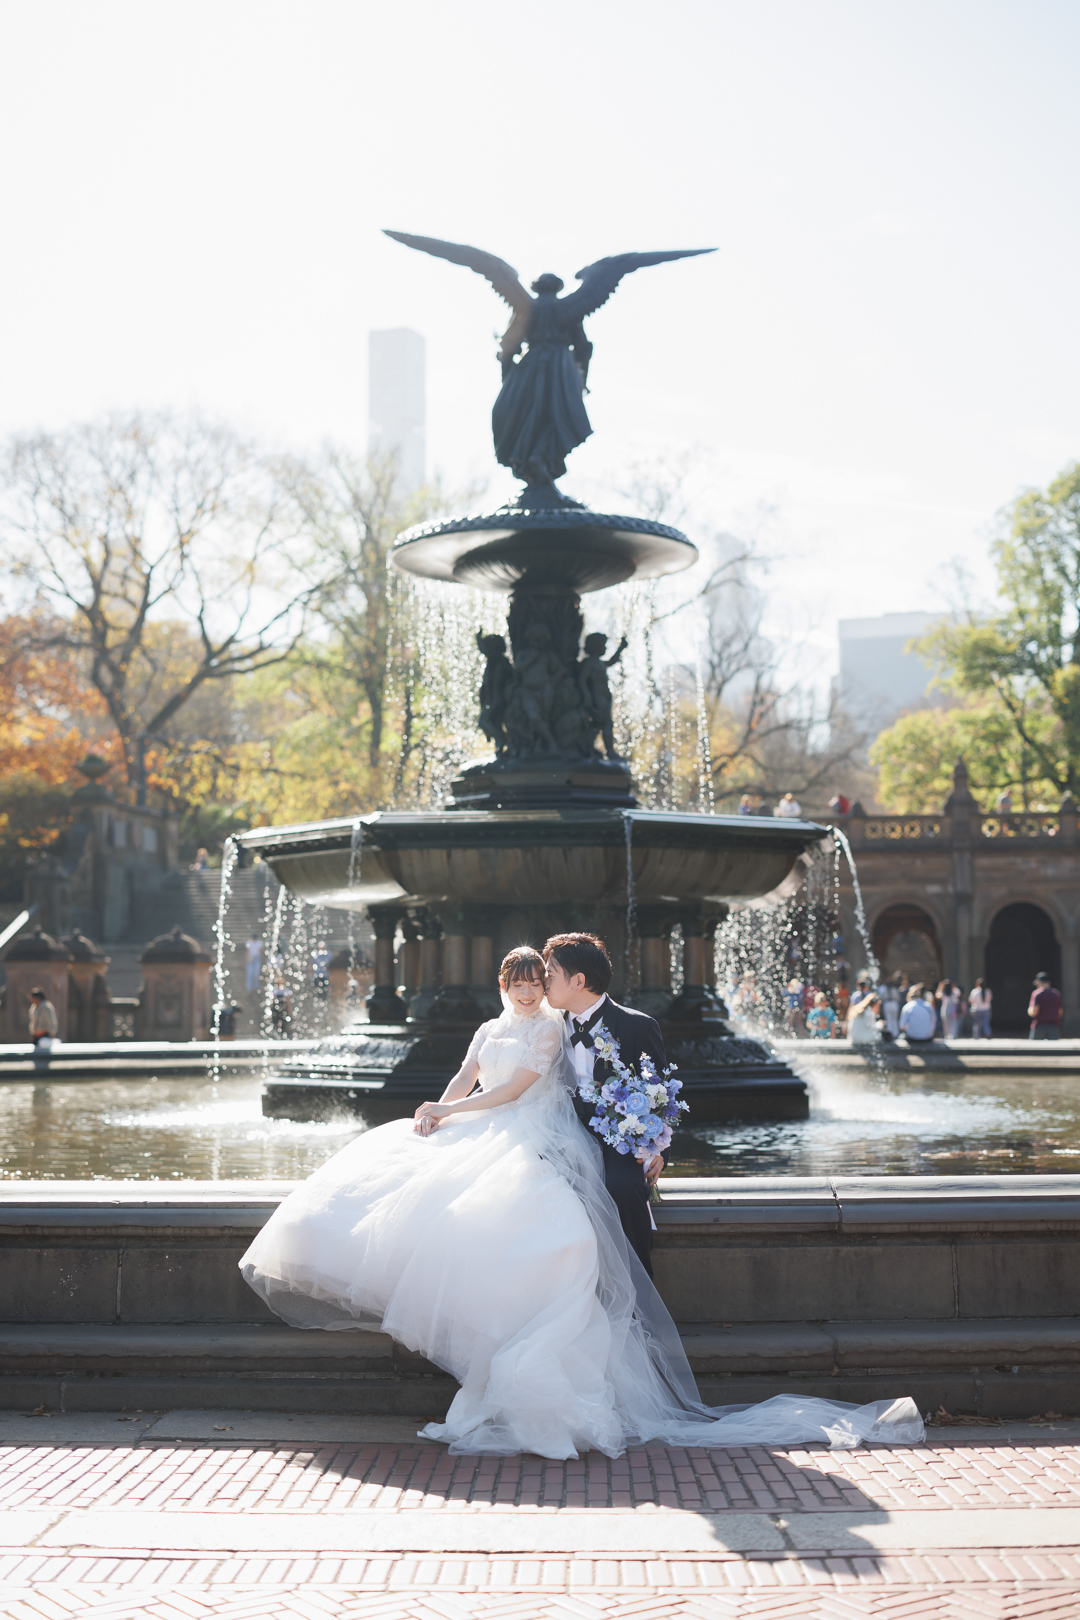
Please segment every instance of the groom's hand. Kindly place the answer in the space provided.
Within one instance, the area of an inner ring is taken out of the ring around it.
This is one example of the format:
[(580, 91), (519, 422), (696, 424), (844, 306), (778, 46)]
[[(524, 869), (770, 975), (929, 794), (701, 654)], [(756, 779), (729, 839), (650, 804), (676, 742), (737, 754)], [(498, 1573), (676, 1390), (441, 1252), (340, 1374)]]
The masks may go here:
[(651, 1187), (657, 1182), (664, 1168), (664, 1162), (661, 1154), (648, 1155), (641, 1160), (647, 1184)]

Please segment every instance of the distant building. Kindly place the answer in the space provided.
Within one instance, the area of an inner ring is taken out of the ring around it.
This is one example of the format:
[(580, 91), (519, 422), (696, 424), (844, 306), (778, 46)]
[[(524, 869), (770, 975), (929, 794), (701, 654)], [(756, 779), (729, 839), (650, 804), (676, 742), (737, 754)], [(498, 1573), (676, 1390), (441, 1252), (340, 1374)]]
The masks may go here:
[(927, 612), (894, 612), (875, 617), (839, 620), (839, 696), (846, 711), (859, 723), (879, 727), (889, 724), (900, 712), (929, 704), (935, 697), (928, 690), (934, 671), (918, 654), (904, 650), (912, 639), (921, 635), (934, 623), (949, 615)]
[(397, 453), (402, 491), (409, 493), (422, 486), (426, 479), (425, 404), (426, 343), (421, 335), (405, 327), (369, 332), (369, 454)]

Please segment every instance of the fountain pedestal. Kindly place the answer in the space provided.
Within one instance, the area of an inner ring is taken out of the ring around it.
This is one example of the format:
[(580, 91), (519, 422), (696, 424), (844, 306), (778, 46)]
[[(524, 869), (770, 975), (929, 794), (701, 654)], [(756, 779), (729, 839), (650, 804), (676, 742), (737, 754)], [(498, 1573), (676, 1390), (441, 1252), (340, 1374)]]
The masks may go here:
[[(550, 487), (532, 488), (494, 513), (417, 527), (397, 538), (391, 561), (405, 573), (509, 594), (506, 634), (477, 636), (485, 667), (478, 724), (492, 742), (492, 756), (460, 771), (449, 808), (425, 813), (387, 812), (353, 820), (247, 832), (238, 840), (296, 894), (336, 907), (367, 908), (376, 932), (375, 978), (367, 1020), (286, 1063), (264, 1090), (265, 1114), (318, 1120), (348, 1110), (376, 1120), (411, 1112), (420, 1101), (437, 1098), (460, 1065), (478, 1023), (499, 1011), (495, 966), (512, 946), (570, 930), (591, 930), (606, 940), (615, 968), (612, 994), (658, 1018), (695, 1120), (803, 1118), (809, 1113), (806, 1087), (767, 1044), (733, 1035), (711, 977), (709, 941), (731, 906), (792, 893), (825, 829), (808, 823), (639, 810), (627, 761), (616, 756), (608, 672), (621, 655), (599, 631), (585, 637), (580, 596), (629, 580), (655, 578), (691, 566), (698, 551), (681, 532), (651, 520), (591, 512)], [(676, 925), (683, 931), (683, 987), (676, 995), (670, 973), (670, 936)], [(403, 935), (399, 976), (394, 943)]]

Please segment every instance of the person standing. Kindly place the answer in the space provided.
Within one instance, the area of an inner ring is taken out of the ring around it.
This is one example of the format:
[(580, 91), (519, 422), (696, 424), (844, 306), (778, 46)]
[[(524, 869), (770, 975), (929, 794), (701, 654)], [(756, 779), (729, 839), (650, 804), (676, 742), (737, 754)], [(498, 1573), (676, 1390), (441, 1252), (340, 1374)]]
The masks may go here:
[(1051, 986), (1049, 975), (1044, 972), (1036, 974), (1027, 1013), (1031, 1021), (1029, 1040), (1059, 1040), (1063, 1013), (1063, 1002), (1060, 992)]
[(982, 978), (978, 978), (969, 996), (969, 1006), (972, 1016), (973, 1038), (991, 1039), (992, 992)]
[[(647, 1054), (659, 1073), (668, 1065), (660, 1026), (648, 1015), (615, 1003), (607, 993), (612, 977), (611, 963), (603, 942), (594, 935), (576, 932), (552, 936), (543, 946), (544, 984), (548, 1005), (562, 1014), (569, 1030), (570, 1054), (578, 1080), (596, 1079), (603, 1060), (595, 1052), (592, 1031), (602, 1023), (618, 1048), (623, 1063), (639, 1073), (642, 1056)], [(617, 1209), (623, 1233), (650, 1277), (653, 1223), (649, 1203), (649, 1190), (663, 1169), (663, 1155), (650, 1155), (645, 1163), (632, 1152), (621, 1154), (598, 1137), (594, 1137), (602, 1154), (604, 1183)], [(572, 1100), (578, 1117), (587, 1128), (594, 1109), (575, 1094)]]
[(886, 1035), (895, 1041), (900, 1031), (899, 1024), (902, 1000), (899, 974), (893, 974), (881, 988), (882, 1010)]
[(805, 1023), (803, 1011), (803, 986), (800, 979), (792, 978), (783, 994), (785, 1010), (785, 1021), (792, 1035), (797, 1038), (805, 1034)]
[(814, 997), (814, 1005), (807, 1017), (807, 1026), (812, 1039), (831, 1039), (836, 1021), (834, 1011), (829, 1007), (827, 996), (822, 992), (817, 992)]
[(263, 942), (260, 936), (252, 932), (245, 946), (246, 990), (249, 994), (257, 990), (261, 975), (263, 958)]
[(773, 813), (775, 817), (787, 819), (800, 819), (802, 815), (801, 806), (789, 790), (783, 796), (775, 807)]
[(954, 983), (949, 983), (941, 1004), (940, 1014), (945, 1040), (953, 1040), (958, 1037), (964, 1014), (964, 1001), (959, 986)]
[(28, 1018), (28, 1030), (34, 1046), (33, 1060), (35, 1071), (42, 1073), (47, 1072), (53, 1045), (58, 1033), (58, 1020), (54, 1005), (49, 1001), (43, 988), (39, 986), (31, 988)]

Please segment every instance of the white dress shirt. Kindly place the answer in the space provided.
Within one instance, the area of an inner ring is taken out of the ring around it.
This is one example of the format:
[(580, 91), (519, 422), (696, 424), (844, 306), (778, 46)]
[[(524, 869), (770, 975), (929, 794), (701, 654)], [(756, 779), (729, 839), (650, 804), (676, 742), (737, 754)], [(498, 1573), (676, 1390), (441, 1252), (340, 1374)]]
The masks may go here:
[[(594, 1048), (578, 1043), (570, 1047), (576, 1073), (579, 1080), (591, 1078), (595, 1054)], [(606, 999), (606, 995), (602, 995), (585, 1012), (569, 1014), (571, 1034), (576, 1024), (587, 1024)]]

